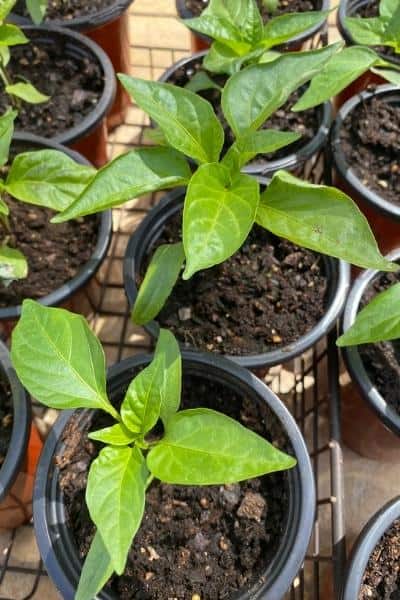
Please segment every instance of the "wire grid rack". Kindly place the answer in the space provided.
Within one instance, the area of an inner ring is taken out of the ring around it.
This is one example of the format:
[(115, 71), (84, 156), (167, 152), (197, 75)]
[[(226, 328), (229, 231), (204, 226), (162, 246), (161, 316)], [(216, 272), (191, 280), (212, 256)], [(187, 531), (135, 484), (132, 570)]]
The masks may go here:
[[(318, 496), (313, 535), (304, 565), (287, 595), (287, 600), (333, 600), (338, 598), (345, 561), (344, 497), (339, 409), (338, 360), (335, 344), (335, 331), (314, 348), (290, 363), (272, 368), (265, 377), (265, 381), (284, 401), (295, 417), (306, 440), (313, 466)], [(113, 238), (107, 258), (89, 288), (85, 290), (82, 300), (87, 306), (87, 317), (93, 329), (101, 339), (109, 365), (135, 353), (148, 351), (152, 342), (144, 330), (132, 324), (123, 287), (122, 272), (123, 257), (128, 238), (161, 195), (156, 193), (134, 200), (113, 211)], [(15, 530), (0, 533), (0, 600), (55, 600), (60, 598), (42, 565), (34, 537), (33, 527), (30, 523)], [(132, 73), (157, 80), (163, 70), (190, 52), (186, 50), (136, 45), (132, 49)], [(110, 156), (114, 157), (127, 150), (147, 143), (145, 134), (149, 124), (147, 117), (133, 105), (128, 111), (124, 125), (110, 135)], [(315, 182), (329, 182), (329, 173), (325, 167), (323, 153), (304, 166), (304, 177)], [(55, 416), (34, 405), (35, 420), (50, 425)], [(316, 44), (326, 43), (325, 32)], [(146, 13), (148, 17), (158, 16)]]

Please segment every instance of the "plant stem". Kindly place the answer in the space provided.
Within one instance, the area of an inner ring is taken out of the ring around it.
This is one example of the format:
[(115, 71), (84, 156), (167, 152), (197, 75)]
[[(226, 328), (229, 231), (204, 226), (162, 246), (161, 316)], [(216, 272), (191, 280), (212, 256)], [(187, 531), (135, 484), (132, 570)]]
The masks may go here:
[(154, 476), (151, 474), (150, 474), (146, 482), (146, 489), (145, 487), (146, 491), (154, 479)]
[[(0, 58), (0, 77), (3, 81), (5, 86), (8, 87), (6, 86), (12, 85), (12, 81), (5, 66), (1, 57)], [(17, 109), (20, 109), (20, 103), (19, 99), (15, 97), (11, 94), (9, 94), (11, 101), (12, 106)]]

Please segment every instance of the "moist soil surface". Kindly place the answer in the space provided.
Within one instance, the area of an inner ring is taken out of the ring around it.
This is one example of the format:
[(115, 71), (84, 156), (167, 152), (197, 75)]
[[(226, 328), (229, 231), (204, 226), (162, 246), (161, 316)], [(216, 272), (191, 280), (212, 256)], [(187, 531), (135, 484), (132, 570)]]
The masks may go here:
[[(111, 588), (120, 600), (157, 600), (170, 598), (186, 600), (198, 594), (202, 600), (228, 600), (236, 590), (262, 580), (262, 572), (275, 555), (285, 528), (288, 503), (287, 473), (282, 472), (232, 485), (195, 487), (167, 485), (154, 481), (147, 492), (144, 518), (130, 551), (127, 566), (122, 576), (111, 579)], [(101, 447), (87, 439), (87, 428), (78, 431), (77, 420), (72, 419), (64, 432), (63, 437), (66, 447), (55, 461), (61, 469), (60, 482), (67, 512), (67, 523), (71, 530), (82, 558), (87, 554), (94, 532), (84, 501), (88, 467)], [(267, 407), (240, 396), (234, 391), (211, 380), (187, 375), (183, 380), (182, 408), (206, 407), (220, 411), (235, 419), (287, 452), (292, 453), (281, 427), (276, 418)], [(108, 416), (95, 416), (91, 430), (110, 425)]]
[[(258, 354), (281, 348), (297, 340), (315, 326), (324, 313), (327, 301), (327, 279), (324, 273), (324, 263), (321, 256), (311, 251), (300, 248), (282, 239), (273, 236), (261, 227), (255, 226), (240, 250), (224, 263), (197, 273), (188, 281), (179, 280), (157, 319), (161, 326), (172, 330), (181, 343), (189, 347), (231, 355), (243, 355)], [(181, 213), (168, 222), (156, 244), (176, 242), (180, 240)]]
[[(302, 136), (299, 140), (273, 153), (258, 155), (254, 162), (275, 160), (286, 157), (302, 148), (314, 138), (320, 125), (322, 117), (322, 110), (318, 107), (299, 112), (292, 112), (291, 108), (304, 92), (303, 88), (293, 93), (285, 104), (272, 115), (260, 129), (273, 129), (298, 133)], [(202, 69), (202, 63), (200, 60), (180, 67), (171, 76), (167, 81), (183, 88), (199, 70), (204, 70), (210, 78), (214, 80), (222, 87), (227, 79), (222, 76), (213, 74)], [(223, 151), (224, 154), (235, 140), (234, 135), (227, 122), (222, 112), (220, 91), (212, 89), (199, 92), (199, 94), (211, 103), (215, 112), (223, 126), (225, 135), (225, 143)]]
[(358, 105), (346, 118), (340, 133), (342, 147), (346, 160), (363, 184), (387, 200), (395, 204), (400, 205), (399, 191), (400, 187), (400, 104), (391, 104), (378, 97), (373, 97)]
[(9, 222), (10, 220), (11, 235), (5, 230), (4, 225), (0, 224), (0, 244), (9, 235), (8, 245), (16, 248), (24, 254), (27, 260), (29, 268), (28, 276), (24, 279), (12, 282), (8, 287), (0, 286), (0, 308), (18, 305), (26, 298), (38, 299), (54, 291), (75, 276), (82, 265), (86, 263), (90, 258), (96, 245), (98, 236), (98, 216), (86, 217), (82, 219), (69, 221), (61, 224), (51, 224), (50, 220), (55, 213), (49, 209), (38, 207), (13, 200), (8, 196), (6, 200), (10, 210)]
[[(400, 389), (399, 385), (400, 377), (400, 344), (398, 340), (393, 341), (371, 344), (359, 345), (359, 352), (369, 377), (384, 399), (400, 414)], [(361, 307), (369, 303), (378, 293), (383, 291), (392, 285), (400, 281), (400, 275), (395, 273), (385, 273), (373, 281), (366, 291), (362, 299)]]
[[(276, 11), (273, 16), (277, 16), (283, 14), (297, 12), (303, 12), (307, 11), (320, 10), (322, 4), (317, 0), (280, 0)], [(194, 16), (199, 16), (202, 12), (209, 4), (208, 0), (186, 0), (185, 4), (188, 10), (192, 12)], [(268, 21), (271, 17), (271, 12), (267, 10), (262, 0), (257, 0), (258, 7), (263, 17), (264, 22)]]
[[(44, 20), (47, 21), (64, 19), (69, 20), (88, 15), (93, 15), (115, 4), (115, 0), (49, 0), (46, 15)], [(18, 0), (13, 12), (22, 16), (29, 17), (29, 14), (26, 8), (25, 0)]]
[(386, 532), (374, 550), (368, 562), (363, 581), (359, 595), (359, 600), (399, 600), (400, 596), (400, 520), (396, 520), (393, 524), (391, 528)]
[[(104, 86), (103, 73), (100, 65), (94, 57), (90, 59), (86, 57), (79, 58), (70, 56), (70, 52), (66, 50), (64, 42), (55, 36), (51, 36), (49, 43), (41, 41), (35, 42), (35, 35), (30, 32), (29, 36), (32, 41), (28, 44), (12, 47), (11, 58), (8, 69), (11, 78), (14, 83), (21, 81), (28, 81), (32, 84), (42, 93), (50, 97), (49, 101), (39, 104), (32, 104), (21, 101), (16, 124), (18, 130), (31, 133), (49, 138), (61, 133), (77, 125), (90, 113), (94, 110), (102, 94)], [(0, 111), (1, 115), (10, 105), (10, 96), (5, 93), (2, 83), (0, 89)]]
[(12, 432), (13, 420), (13, 413), (11, 389), (8, 383), (2, 379), (0, 379), (0, 469), (4, 461), (9, 447)]

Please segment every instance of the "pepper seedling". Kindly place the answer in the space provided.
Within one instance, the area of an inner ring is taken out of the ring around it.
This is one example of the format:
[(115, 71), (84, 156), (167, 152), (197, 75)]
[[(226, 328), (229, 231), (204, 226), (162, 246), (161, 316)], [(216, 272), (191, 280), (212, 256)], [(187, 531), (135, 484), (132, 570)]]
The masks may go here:
[(370, 18), (354, 17), (345, 17), (345, 24), (354, 40), (360, 44), (370, 46), (382, 46), (392, 48), (396, 54), (400, 53), (400, 2), (397, 0), (381, 0), (379, 3), (379, 16)]
[[(221, 485), (245, 480), (294, 467), (297, 460), (273, 446), (263, 438), (222, 413), (204, 408), (179, 410), (181, 399), (181, 358), (178, 344), (170, 332), (161, 329), (153, 360), (131, 382), (123, 398), (119, 412), (108, 400), (106, 388), (105, 356), (100, 343), (83, 317), (61, 309), (44, 307), (36, 302), (25, 299), (20, 319), (12, 335), (11, 357), (18, 376), (28, 391), (45, 406), (58, 409), (85, 408), (106, 411), (114, 422), (108, 427), (89, 433), (89, 439), (105, 444), (90, 467), (86, 491), (86, 502), (96, 533), (83, 567), (75, 600), (91, 600), (103, 587), (114, 571), (119, 575), (123, 574), (129, 550), (143, 518), (146, 490), (153, 479), (176, 485)], [(163, 426), (163, 435), (151, 434), (159, 420)]]

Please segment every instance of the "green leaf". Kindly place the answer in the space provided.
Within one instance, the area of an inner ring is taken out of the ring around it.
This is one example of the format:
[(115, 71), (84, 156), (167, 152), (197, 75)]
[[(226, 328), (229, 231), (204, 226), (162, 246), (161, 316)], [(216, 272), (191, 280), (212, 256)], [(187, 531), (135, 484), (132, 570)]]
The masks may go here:
[(188, 187), (184, 205), (183, 224), (183, 241), (186, 259), (186, 266), (183, 275), (183, 279), (189, 279), (195, 272), (222, 262), (228, 258), (240, 247), (247, 237), (254, 222), (259, 199), (259, 184), (255, 179), (247, 175), (236, 173), (231, 176), (230, 171), (221, 164), (207, 164), (200, 167), (193, 176)]
[(351, 17), (345, 17), (345, 24), (355, 42), (359, 44), (368, 45), (379, 45), (383, 43), (385, 31), (387, 24), (387, 20), (380, 17), (367, 18)]
[(215, 15), (205, 14), (203, 13), (201, 16), (194, 18), (184, 20), (184, 24), (191, 29), (208, 36), (215, 40), (223, 42), (244, 42), (240, 30), (235, 25), (224, 18)]
[(395, 85), (400, 86), (400, 72), (393, 69), (389, 69), (381, 68), (378, 69), (372, 68), (371, 71), (376, 74), (383, 78), (387, 81)]
[(1, 0), (0, 3), (0, 22), (4, 21), (15, 5), (17, 0)]
[(197, 93), (197, 92), (206, 90), (210, 89), (214, 89), (222, 91), (222, 87), (220, 86), (208, 76), (206, 72), (201, 70), (195, 74), (185, 86), (185, 88)]
[(264, 31), (262, 45), (268, 49), (277, 45), (282, 44), (290, 40), (297, 35), (321, 24), (325, 21), (330, 11), (311, 11), (306, 12), (286, 14), (272, 18), (268, 21), (264, 27)]
[(337, 345), (341, 347), (369, 343), (373, 343), (392, 340), (400, 338), (400, 283), (397, 283), (374, 297), (369, 304), (362, 309), (358, 314), (353, 324), (337, 341)]
[(185, 257), (182, 243), (164, 244), (158, 247), (155, 252), (147, 269), (145, 277), (140, 287), (135, 303), (132, 314), (132, 318), (133, 322), (139, 325), (145, 324), (154, 319), (164, 305), (172, 290), (176, 282), (182, 267)]
[(0, 215), (7, 216), (9, 215), (9, 208), (5, 201), (0, 197)]
[(172, 416), (167, 424), (164, 438), (147, 454), (147, 466), (155, 477), (166, 483), (186, 485), (207, 485), (232, 483), (260, 476), (265, 474), (290, 468), (296, 465), (296, 460), (280, 451), (260, 436), (244, 427), (236, 421), (222, 414), (212, 410), (199, 408), (181, 411)]
[(102, 589), (113, 573), (114, 569), (109, 555), (99, 532), (97, 531), (92, 542), (84, 563), (78, 585), (74, 600), (92, 600)]
[(303, 52), (287, 53), (271, 62), (251, 66), (237, 73), (230, 78), (224, 88), (222, 95), (222, 106), (225, 117), (237, 137), (258, 129), (279, 107), (283, 105), (292, 93), (299, 87), (317, 74), (342, 45), (340, 42), (322, 49)]
[(24, 300), (20, 319), (13, 331), (11, 357), (19, 378), (30, 394), (43, 404), (57, 409), (82, 408), (103, 409), (119, 421), (119, 416), (108, 400), (106, 390), (105, 356), (99, 341), (90, 329), (85, 319), (81, 316), (62, 309), (46, 307), (32, 300)]
[(224, 136), (222, 126), (215, 114), (210, 103), (189, 90), (169, 84), (142, 80), (125, 75), (119, 75), (120, 81), (135, 101), (161, 128), (169, 144), (186, 155), (201, 163), (217, 161), (222, 148)]
[(17, 115), (17, 111), (10, 110), (3, 114), (0, 118), (0, 167), (6, 164), (8, 160), (9, 154), (9, 150), (14, 130), (14, 121)]
[(263, 54), (264, 50), (261, 48), (255, 50), (251, 52), (240, 53), (220, 42), (214, 42), (204, 58), (203, 65), (207, 71), (218, 74), (232, 74), (238, 72), (245, 62), (250, 62), (256, 59)]
[(36, 25), (40, 25), (46, 13), (48, 2), (48, 0), (26, 0), (26, 5), (29, 13), (32, 20)]
[(95, 440), (107, 444), (117, 446), (125, 446), (130, 444), (134, 441), (137, 436), (131, 432), (121, 424), (115, 424), (115, 425), (108, 427), (92, 432), (88, 434), (89, 439)]
[(344, 89), (375, 64), (379, 57), (373, 50), (360, 46), (353, 46), (344, 49), (340, 52), (334, 55), (324, 67), (311, 81), (310, 85), (306, 91), (291, 109), (294, 111), (302, 111), (320, 104), (330, 99)]
[(400, 5), (399, 3), (397, 9), (395, 10), (386, 27), (384, 35), (384, 44), (394, 48), (396, 53), (400, 53)]
[(182, 373), (181, 356), (178, 343), (172, 333), (164, 329), (160, 329), (159, 337), (157, 342), (156, 351), (156, 355), (160, 356), (163, 363), (161, 370), (162, 379), (160, 385), (162, 399), (160, 409), (160, 415), (165, 427), (169, 420), (176, 412), (179, 408), (181, 400), (181, 389)]
[(63, 212), (52, 219), (52, 223), (58, 223), (81, 216), (96, 213), (115, 206), (149, 192), (185, 185), (190, 178), (191, 174), (190, 169), (184, 157), (171, 148), (159, 147), (150, 147), (131, 151), (118, 157), (100, 169), (72, 204)]
[(90, 515), (98, 530), (109, 555), (114, 569), (118, 575), (122, 575), (130, 547), (142, 520), (144, 511), (146, 482), (148, 473), (144, 459), (139, 448), (107, 446), (101, 450), (97, 458), (92, 462), (89, 473), (86, 491), (86, 501)]
[(14, 84), (8, 85), (5, 88), (6, 92), (23, 100), (26, 102), (33, 104), (38, 104), (46, 102), (51, 98), (43, 94), (38, 90), (31, 84), (26, 82), (19, 82)]
[(232, 170), (240, 170), (246, 164), (253, 159), (256, 155), (261, 154), (274, 152), (281, 148), (286, 146), (301, 138), (301, 135), (293, 132), (284, 132), (268, 129), (264, 129), (259, 131), (249, 133), (238, 139), (234, 143), (229, 149), (222, 162), (222, 164)]
[(379, 5), (379, 12), (381, 17), (386, 17), (391, 18), (399, 4), (398, 0), (380, 0)]
[(25, 256), (18, 250), (4, 244), (0, 246), (0, 280), (3, 280), (3, 283), (25, 278), (28, 273), (28, 265)]
[(253, 46), (261, 40), (263, 31), (263, 23), (257, 6), (254, 0), (210, 0), (208, 7), (202, 12), (202, 17), (214, 16), (220, 18), (229, 23), (235, 28), (238, 33), (238, 38)]
[(66, 209), (80, 194), (96, 174), (95, 168), (80, 165), (62, 152), (49, 149), (22, 153), (16, 156), (8, 173), (5, 185), (6, 191), (15, 198), (21, 201), (50, 208), (59, 211)]
[(5, 67), (8, 65), (10, 58), (10, 52), (9, 48), (4, 46), (0, 46), (0, 62), (4, 68)]
[(0, 46), (12, 46), (20, 44), (24, 44), (29, 41), (20, 28), (14, 25), (10, 24), (4, 24), (0, 26)]
[(266, 191), (262, 194), (257, 214), (257, 222), (266, 229), (301, 246), (344, 260), (360, 267), (394, 271), (398, 269), (397, 265), (387, 260), (381, 255), (367, 220), (354, 203), (346, 194), (332, 187), (307, 183), (284, 171), (277, 171)]

